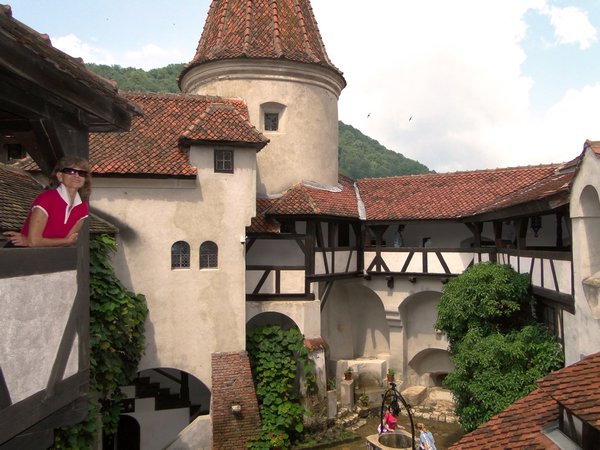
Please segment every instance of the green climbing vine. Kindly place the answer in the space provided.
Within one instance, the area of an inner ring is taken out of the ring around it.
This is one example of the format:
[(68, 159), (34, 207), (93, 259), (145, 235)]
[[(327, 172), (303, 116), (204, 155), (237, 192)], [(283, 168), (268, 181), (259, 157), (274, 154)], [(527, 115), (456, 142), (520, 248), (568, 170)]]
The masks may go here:
[(137, 367), (144, 350), (144, 324), (148, 311), (144, 295), (129, 292), (116, 276), (110, 260), (110, 255), (116, 251), (115, 239), (107, 235), (101, 235), (90, 242), (90, 399), (88, 416), (86, 420), (71, 427), (59, 429), (55, 434), (54, 449), (91, 448), (98, 435), (98, 424), (101, 423), (105, 434), (116, 434), (120, 415), (122, 395), (118, 387), (130, 384), (136, 377)]
[(303, 415), (307, 412), (299, 403), (298, 380), (303, 376), (309, 392), (316, 390), (316, 379), (314, 373), (314, 365), (308, 356), (308, 351), (304, 344), (304, 336), (296, 329), (283, 330), (278, 326), (264, 326), (249, 331), (247, 338), (247, 348), (252, 369), (262, 422), (262, 431), (258, 439), (248, 444), (249, 449), (264, 449), (275, 448), (286, 449), (300, 436), (304, 429)]

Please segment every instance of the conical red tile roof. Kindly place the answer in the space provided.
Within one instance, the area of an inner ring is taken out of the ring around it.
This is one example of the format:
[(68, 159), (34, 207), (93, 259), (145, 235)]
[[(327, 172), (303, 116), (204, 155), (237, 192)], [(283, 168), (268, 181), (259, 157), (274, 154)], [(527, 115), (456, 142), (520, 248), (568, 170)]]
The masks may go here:
[(327, 55), (309, 0), (213, 0), (208, 13), (208, 17), (193, 60), (183, 70), (180, 79), (194, 66), (208, 62), (237, 58), (252, 59), (279, 59), (325, 66), (342, 75), (341, 71), (334, 66)]

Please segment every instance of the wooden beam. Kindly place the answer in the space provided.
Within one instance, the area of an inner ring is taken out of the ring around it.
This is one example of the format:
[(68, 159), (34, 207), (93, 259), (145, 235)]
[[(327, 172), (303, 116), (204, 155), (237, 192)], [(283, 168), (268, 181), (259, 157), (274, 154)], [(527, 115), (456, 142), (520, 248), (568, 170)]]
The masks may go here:
[(8, 249), (0, 248), (0, 278), (9, 278), (28, 275), (52, 273), (70, 270), (75, 270), (77, 266), (77, 249), (74, 247), (50, 248), (19, 248), (17, 247)]
[[(43, 58), (15, 40), (0, 26), (0, 66), (4, 71), (14, 75), (45, 91), (47, 96), (56, 97), (95, 117), (98, 124), (115, 124), (115, 129), (128, 130), (131, 125), (131, 114), (128, 110), (125, 102), (118, 97), (116, 93), (108, 93), (109, 87), (101, 88), (99, 81), (95, 87), (86, 84), (72, 75), (60, 70), (51, 62)], [(83, 66), (83, 75), (87, 71)]]
[[(89, 372), (78, 372), (57, 385), (53, 395), (49, 396), (45, 390), (40, 391), (13, 405), (0, 411), (0, 445), (49, 416), (58, 410), (66, 406), (75, 401), (86, 393), (88, 389), (89, 377)], [(61, 426), (57, 422), (56, 426)]]

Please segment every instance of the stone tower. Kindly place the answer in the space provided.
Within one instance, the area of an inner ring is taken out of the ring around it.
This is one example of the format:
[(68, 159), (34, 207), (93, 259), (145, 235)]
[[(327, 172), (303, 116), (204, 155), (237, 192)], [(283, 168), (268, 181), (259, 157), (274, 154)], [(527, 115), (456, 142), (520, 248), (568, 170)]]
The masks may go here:
[(338, 98), (346, 83), (341, 72), (331, 62), (326, 53), (309, 0), (213, 0), (209, 10), (208, 17), (193, 60), (184, 69), (178, 82), (183, 93), (243, 98), (247, 103), (251, 122), (269, 138), (270, 142), (258, 155), (257, 188), (259, 195), (276, 194), (303, 180), (308, 180), (327, 186), (336, 186), (338, 178)]

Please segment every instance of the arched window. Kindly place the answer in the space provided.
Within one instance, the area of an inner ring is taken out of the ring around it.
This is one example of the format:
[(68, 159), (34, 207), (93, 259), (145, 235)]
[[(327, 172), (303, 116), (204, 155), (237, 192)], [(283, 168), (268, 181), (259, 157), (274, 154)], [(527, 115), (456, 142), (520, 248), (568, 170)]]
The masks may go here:
[(211, 268), (216, 268), (218, 265), (218, 247), (213, 241), (207, 241), (202, 243), (200, 247), (200, 269)]
[(188, 243), (184, 241), (177, 241), (172, 245), (171, 250), (171, 269), (182, 268), (190, 268), (190, 247)]

